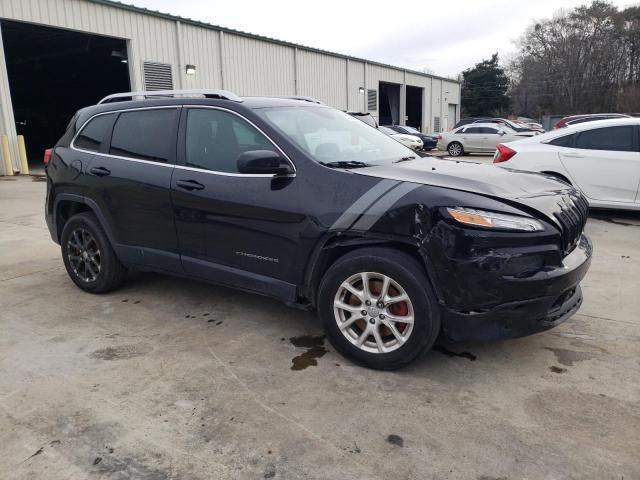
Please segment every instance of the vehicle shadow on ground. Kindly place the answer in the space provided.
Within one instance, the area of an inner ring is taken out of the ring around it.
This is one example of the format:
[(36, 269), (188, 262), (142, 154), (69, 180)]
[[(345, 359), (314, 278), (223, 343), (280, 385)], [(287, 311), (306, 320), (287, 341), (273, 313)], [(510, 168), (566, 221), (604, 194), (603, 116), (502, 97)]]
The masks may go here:
[[(265, 348), (277, 348), (284, 342), (290, 342), (297, 347), (296, 339), (306, 339), (329, 353), (327, 362), (358, 368), (358, 366), (336, 352), (329, 342), (316, 312), (303, 310), (288, 306), (274, 299), (255, 294), (195, 280), (184, 279), (153, 273), (133, 273), (120, 289), (108, 295), (129, 298), (147, 297), (152, 298), (158, 295), (165, 298), (170, 295), (175, 311), (176, 322), (186, 326), (194, 326), (222, 318), (228, 324), (232, 323), (236, 332), (255, 331), (257, 325), (264, 336)], [(490, 358), (501, 357), (518, 347), (507, 341), (483, 342), (451, 342), (439, 337), (431, 351), (400, 371), (409, 375), (418, 374), (423, 376), (426, 370), (435, 378), (445, 379), (449, 374), (452, 361), (459, 366), (466, 366)], [(216, 330), (211, 330), (211, 335), (234, 335), (234, 333), (220, 333)]]

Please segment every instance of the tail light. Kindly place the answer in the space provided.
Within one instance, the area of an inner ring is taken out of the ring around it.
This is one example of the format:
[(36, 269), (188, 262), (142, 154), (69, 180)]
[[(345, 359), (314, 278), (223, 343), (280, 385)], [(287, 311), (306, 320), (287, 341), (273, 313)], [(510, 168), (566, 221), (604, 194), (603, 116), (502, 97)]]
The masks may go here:
[(442, 135), (439, 134), (434, 137), (438, 140), (441, 140), (443, 138)]
[(499, 163), (504, 162), (512, 158), (517, 152), (503, 144), (498, 144), (496, 148), (497, 148), (497, 154), (494, 158), (493, 163)]
[(44, 165), (48, 165), (49, 162), (51, 158), (53, 149), (51, 148), (44, 150), (44, 160), (43, 158)]

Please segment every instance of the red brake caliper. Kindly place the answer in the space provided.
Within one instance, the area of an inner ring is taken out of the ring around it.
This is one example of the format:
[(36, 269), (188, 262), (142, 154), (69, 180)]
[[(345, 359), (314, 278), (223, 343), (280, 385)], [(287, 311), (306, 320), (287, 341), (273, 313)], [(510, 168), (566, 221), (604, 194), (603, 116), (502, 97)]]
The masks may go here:
[[(392, 315), (400, 317), (405, 316), (409, 314), (408, 306), (407, 306), (406, 302), (399, 302), (393, 304), (389, 306), (389, 310)], [(395, 324), (397, 329), (401, 333), (403, 333), (408, 324), (399, 322)]]

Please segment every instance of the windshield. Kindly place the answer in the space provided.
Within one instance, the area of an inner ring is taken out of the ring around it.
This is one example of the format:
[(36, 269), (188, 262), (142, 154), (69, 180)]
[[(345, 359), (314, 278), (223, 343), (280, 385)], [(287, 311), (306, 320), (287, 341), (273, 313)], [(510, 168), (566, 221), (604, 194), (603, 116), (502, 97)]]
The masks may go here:
[(335, 164), (330, 166), (340, 166), (350, 162), (349, 167), (387, 164), (395, 162), (404, 157), (411, 156), (413, 152), (398, 142), (355, 118), (338, 110), (324, 107), (275, 107), (271, 108), (257, 109), (254, 111), (308, 154), (314, 160), (323, 164)]
[(387, 135), (394, 135), (398, 134), (398, 132), (388, 127), (382, 126), (380, 126), (379, 129), (382, 132)]

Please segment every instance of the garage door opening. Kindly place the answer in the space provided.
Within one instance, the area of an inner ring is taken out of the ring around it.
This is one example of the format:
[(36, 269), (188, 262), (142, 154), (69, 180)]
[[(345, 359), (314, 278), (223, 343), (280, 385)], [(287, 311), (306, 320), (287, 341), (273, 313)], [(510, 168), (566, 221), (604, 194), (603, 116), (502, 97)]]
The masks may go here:
[(396, 84), (380, 82), (379, 85), (379, 125), (400, 125), (400, 85)]
[(78, 109), (95, 103), (107, 94), (130, 90), (129, 71), (127, 60), (126, 40), (87, 34), (60, 29), (4, 20), (0, 21), (17, 133), (24, 136), (30, 166), (41, 167), (44, 149), (54, 145), (64, 132), (69, 121)]
[(406, 124), (415, 128), (421, 131), (422, 129), (422, 114), (423, 92), (423, 88), (411, 86), (406, 86), (406, 116), (407, 114)]

